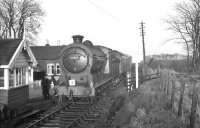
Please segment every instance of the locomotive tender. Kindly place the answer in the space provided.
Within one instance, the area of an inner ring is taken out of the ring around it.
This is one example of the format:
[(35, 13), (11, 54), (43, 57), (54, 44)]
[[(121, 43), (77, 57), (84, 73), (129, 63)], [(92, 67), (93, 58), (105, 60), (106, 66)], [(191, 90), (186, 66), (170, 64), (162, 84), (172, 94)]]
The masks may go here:
[(83, 42), (82, 41), (84, 37), (80, 35), (76, 35), (74, 36), (73, 37), (73, 43), (65, 47), (61, 52), (60, 64), (62, 69), (60, 80), (63, 84), (67, 86), (66, 92), (63, 94), (68, 96), (72, 95), (75, 97), (91, 97), (97, 95), (98, 90), (107, 82), (118, 76), (123, 73), (130, 71), (131, 67), (131, 57), (103, 46), (97, 46), (93, 45), (91, 41), (87, 40)]

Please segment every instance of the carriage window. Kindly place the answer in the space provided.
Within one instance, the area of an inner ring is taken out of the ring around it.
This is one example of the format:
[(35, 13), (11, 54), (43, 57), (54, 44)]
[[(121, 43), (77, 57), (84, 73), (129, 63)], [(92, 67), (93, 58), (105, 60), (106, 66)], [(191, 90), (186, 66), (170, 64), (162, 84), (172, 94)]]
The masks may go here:
[(57, 62), (56, 67), (56, 73), (58, 76), (61, 72), (60, 66)]
[(53, 75), (55, 72), (55, 65), (53, 63), (49, 63), (48, 65), (47, 63), (47, 74), (49, 75)]
[(0, 68), (0, 87), (4, 87), (4, 69), (2, 68)]

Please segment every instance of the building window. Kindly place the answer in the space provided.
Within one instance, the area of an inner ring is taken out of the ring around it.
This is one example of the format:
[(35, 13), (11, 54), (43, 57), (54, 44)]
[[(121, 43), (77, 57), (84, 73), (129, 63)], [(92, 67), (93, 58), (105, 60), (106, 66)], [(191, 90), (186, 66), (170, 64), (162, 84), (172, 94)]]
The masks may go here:
[(0, 87), (4, 87), (4, 69), (2, 68), (0, 68)]
[(22, 69), (22, 84), (25, 85), (26, 83), (26, 68), (24, 66)]
[(9, 87), (13, 87), (14, 85), (14, 71), (10, 69), (9, 72)]
[(22, 68), (16, 68), (16, 79), (15, 77), (16, 81), (16, 86), (23, 85), (27, 84), (26, 83), (26, 75), (25, 71), (26, 73), (26, 68), (24, 67), (20, 67)]
[(55, 65), (53, 63), (49, 63), (48, 65), (47, 63), (47, 74), (49, 75), (53, 75), (55, 72)]
[(60, 66), (59, 63), (56, 63), (56, 73), (58, 76), (61, 72)]
[(16, 68), (16, 86), (22, 85), (21, 84), (21, 72), (20, 68)]
[(47, 74), (50, 75), (60, 75), (61, 73), (61, 69), (59, 63), (54, 64), (56, 63), (50, 63), (48, 64), (47, 65)]

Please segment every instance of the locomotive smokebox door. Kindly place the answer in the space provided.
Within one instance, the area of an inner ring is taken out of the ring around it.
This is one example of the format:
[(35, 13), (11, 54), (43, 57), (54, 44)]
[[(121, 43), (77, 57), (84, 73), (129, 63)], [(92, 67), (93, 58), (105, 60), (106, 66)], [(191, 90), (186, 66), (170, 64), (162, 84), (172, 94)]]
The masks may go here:
[(76, 85), (76, 81), (74, 79), (70, 79), (72, 80), (69, 80), (69, 85), (71, 86), (75, 86)]

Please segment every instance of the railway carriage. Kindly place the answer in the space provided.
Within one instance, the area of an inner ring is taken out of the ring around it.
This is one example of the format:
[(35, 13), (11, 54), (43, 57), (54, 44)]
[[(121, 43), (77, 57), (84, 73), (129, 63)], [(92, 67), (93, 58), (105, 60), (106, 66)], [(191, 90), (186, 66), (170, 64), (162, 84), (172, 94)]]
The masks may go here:
[(119, 74), (123, 74), (127, 72), (130, 72), (131, 70), (132, 57), (128, 55), (127, 55), (115, 50), (113, 50), (114, 57), (115, 56), (119, 59), (120, 65), (119, 63), (119, 68), (118, 71), (119, 69)]

